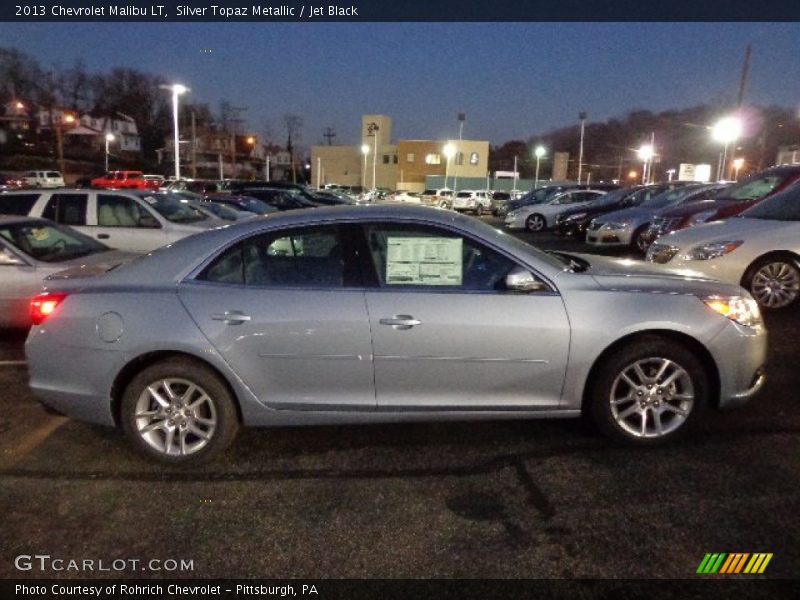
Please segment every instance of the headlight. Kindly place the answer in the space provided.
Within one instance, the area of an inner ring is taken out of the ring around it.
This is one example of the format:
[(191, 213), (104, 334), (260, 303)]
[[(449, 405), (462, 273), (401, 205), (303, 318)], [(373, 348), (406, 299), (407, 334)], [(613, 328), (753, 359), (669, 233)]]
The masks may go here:
[(746, 296), (720, 296), (716, 295), (703, 298), (704, 303), (710, 308), (716, 312), (744, 326), (753, 327), (762, 324), (761, 314), (757, 303), (752, 297)]
[(741, 245), (744, 241), (739, 240), (735, 241), (717, 241), (694, 247), (687, 251), (681, 258), (684, 260), (707, 260), (717, 258), (725, 255), (733, 251)]
[(507, 217), (510, 218), (515, 218), (519, 216), (519, 211), (515, 210), (516, 211), (511, 211), (507, 213)]
[(688, 222), (688, 226), (693, 226), (702, 223), (706, 222), (707, 219), (712, 216), (718, 211), (714, 210), (708, 210), (696, 214), (691, 217)]
[(646, 255), (646, 260), (653, 263), (664, 264), (668, 262), (678, 253), (679, 247), (658, 243), (653, 243), (649, 248)]
[(586, 217), (588, 215), (585, 213), (578, 213), (566, 217), (562, 220), (567, 221), (574, 221), (582, 219)]
[(603, 227), (604, 229), (611, 230), (625, 229), (630, 223), (627, 221), (622, 221), (620, 222), (612, 222), (606, 223)]

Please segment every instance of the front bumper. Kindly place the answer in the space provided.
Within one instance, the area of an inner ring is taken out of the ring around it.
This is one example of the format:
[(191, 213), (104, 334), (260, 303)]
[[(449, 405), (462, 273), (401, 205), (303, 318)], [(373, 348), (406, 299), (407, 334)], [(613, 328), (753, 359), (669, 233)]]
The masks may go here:
[(597, 246), (626, 246), (630, 244), (631, 240), (631, 231), (627, 229), (606, 229), (602, 227), (598, 230), (587, 230), (586, 235), (586, 243)]
[(765, 380), (765, 368), (767, 356), (767, 333), (764, 327), (749, 328), (730, 322), (707, 346), (714, 359), (719, 373), (720, 381), (719, 409), (727, 409), (742, 405), (757, 394), (763, 387)]

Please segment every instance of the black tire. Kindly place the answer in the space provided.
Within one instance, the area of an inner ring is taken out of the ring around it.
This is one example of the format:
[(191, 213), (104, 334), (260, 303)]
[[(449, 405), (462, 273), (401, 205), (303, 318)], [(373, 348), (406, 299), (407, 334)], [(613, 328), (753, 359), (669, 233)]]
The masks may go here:
[(648, 247), (648, 245), (644, 239), (644, 235), (648, 228), (649, 224), (644, 225), (639, 227), (634, 233), (631, 239), (631, 246), (633, 250), (642, 254), (646, 254)]
[(543, 231), (546, 227), (546, 220), (541, 214), (535, 213), (529, 216), (528, 216), (525, 222), (525, 227), (527, 231), (532, 232), (538, 232)]
[(763, 257), (757, 260), (748, 268), (742, 281), (742, 285), (750, 292), (763, 309), (773, 311), (786, 309), (797, 303), (800, 293), (800, 263), (790, 255), (773, 255)]
[[(708, 376), (701, 361), (693, 351), (678, 342), (655, 335), (642, 337), (605, 358), (593, 377), (584, 409), (598, 428), (607, 436), (619, 442), (640, 446), (653, 446), (668, 443), (686, 434), (701, 418), (709, 402), (710, 385)], [(664, 359), (671, 363), (658, 381), (664, 383), (677, 372), (679, 376), (665, 387), (656, 383), (643, 381), (641, 386), (634, 387), (625, 381), (623, 373), (638, 384), (639, 379), (633, 366), (638, 364), (644, 374), (654, 377), (664, 364)], [(660, 424), (663, 433), (657, 432)]]
[[(120, 422), (123, 430), (138, 450), (151, 458), (163, 463), (184, 466), (196, 465), (209, 461), (224, 451), (233, 442), (239, 427), (238, 413), (232, 394), (220, 377), (209, 368), (189, 358), (175, 357), (154, 364), (144, 369), (133, 378), (124, 391), (120, 408)], [(165, 381), (169, 381), (169, 387), (177, 396), (184, 392), (184, 398), (175, 397), (169, 408), (161, 407), (148, 390), (148, 386), (154, 387), (163, 401), (168, 399), (165, 388), (160, 386)], [(168, 453), (156, 447), (160, 443), (166, 448), (170, 428), (173, 432), (172, 440), (177, 434), (179, 441), (178, 454)], [(135, 417), (145, 404), (149, 406), (148, 411), (160, 413), (151, 417), (149, 424), (143, 421), (149, 417)], [(156, 425), (149, 432), (141, 433), (139, 428)], [(207, 439), (194, 433), (192, 427), (207, 435)], [(198, 391), (191, 393), (187, 384), (195, 385)], [(214, 422), (213, 428), (201, 421)], [(191, 445), (196, 448), (182, 454)], [(190, 416), (180, 412), (190, 410)], [(185, 447), (179, 442), (182, 438), (186, 443)], [(181, 403), (185, 398), (188, 404)]]
[(475, 209), (475, 213), (476, 217), (481, 217), (483, 214), (483, 208), (482, 204), (478, 203)]

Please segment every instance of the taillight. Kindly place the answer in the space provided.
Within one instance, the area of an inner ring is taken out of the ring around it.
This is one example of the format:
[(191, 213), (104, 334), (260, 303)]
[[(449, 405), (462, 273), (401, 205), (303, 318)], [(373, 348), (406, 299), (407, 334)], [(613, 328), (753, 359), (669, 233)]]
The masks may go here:
[(61, 304), (68, 294), (61, 292), (46, 292), (37, 295), (32, 298), (30, 302), (30, 317), (33, 325), (38, 325), (45, 321), (57, 308)]

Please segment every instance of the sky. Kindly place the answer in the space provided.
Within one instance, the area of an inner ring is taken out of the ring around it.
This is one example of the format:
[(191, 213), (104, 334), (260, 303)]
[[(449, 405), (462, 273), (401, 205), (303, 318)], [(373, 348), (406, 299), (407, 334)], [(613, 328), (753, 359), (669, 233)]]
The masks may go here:
[(303, 117), (302, 145), (322, 143), (325, 127), (335, 128), (337, 144), (358, 144), (361, 114), (386, 114), (393, 118), (393, 139), (444, 139), (458, 137), (457, 113), (465, 111), (464, 139), (487, 139), (494, 145), (577, 123), (579, 111), (587, 111), (589, 120), (602, 121), (635, 109), (662, 110), (692, 106), (721, 97), (736, 98), (745, 46), (754, 46), (746, 101), (800, 108), (799, 23), (263, 23), (0, 23), (0, 46), (17, 48), (36, 58), (44, 66), (69, 67), (80, 58), (91, 71), (106, 71), (116, 66), (136, 68), (191, 87), (191, 100), (217, 108), (223, 99), (244, 108), (245, 128), (260, 135), (268, 125), (280, 143), (285, 137), (282, 115), (293, 113)]

